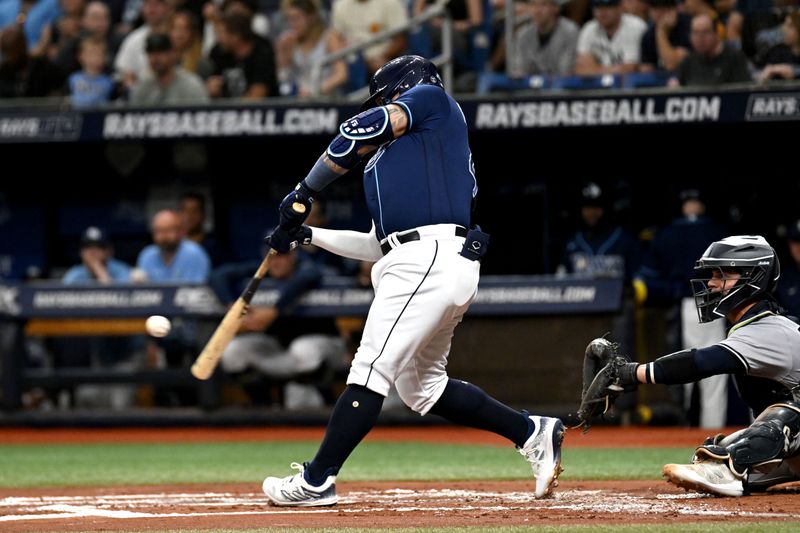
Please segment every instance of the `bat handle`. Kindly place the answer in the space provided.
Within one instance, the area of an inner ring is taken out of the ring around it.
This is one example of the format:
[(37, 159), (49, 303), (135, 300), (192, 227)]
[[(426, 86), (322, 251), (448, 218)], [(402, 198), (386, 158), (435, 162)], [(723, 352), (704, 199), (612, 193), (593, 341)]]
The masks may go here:
[(303, 204), (298, 202), (294, 202), (292, 205), (292, 209), (296, 212), (301, 214), (306, 212), (306, 206)]

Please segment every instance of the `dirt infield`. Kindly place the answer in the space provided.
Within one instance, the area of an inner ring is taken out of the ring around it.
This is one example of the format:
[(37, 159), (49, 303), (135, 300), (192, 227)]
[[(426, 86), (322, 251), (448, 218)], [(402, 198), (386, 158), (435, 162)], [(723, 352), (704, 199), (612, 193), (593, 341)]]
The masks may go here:
[(531, 482), (453, 482), (443, 483), (397, 482), (340, 484), (340, 504), (330, 508), (284, 509), (269, 506), (264, 496), (250, 485), (172, 486), (54, 490), (3, 490), (0, 494), (0, 531), (11, 532), (85, 530), (89, 531), (128, 530), (170, 530), (190, 528), (327, 527), (430, 527), (600, 523), (604, 524), (744, 521), (797, 520), (800, 512), (800, 502), (796, 496), (786, 494), (740, 498), (717, 498), (688, 493), (658, 481), (608, 482), (564, 482), (551, 499), (535, 500), (531, 497)]
[[(326, 527), (416, 527), (586, 524), (760, 521), (788, 521), (800, 518), (800, 499), (794, 494), (773, 494), (739, 498), (717, 498), (685, 492), (662, 481), (563, 481), (552, 498), (535, 501), (531, 495), (532, 481), (392, 482), (339, 483), (340, 505), (331, 508), (285, 509), (269, 506), (259, 487), (250, 484), (170, 485), (140, 487), (0, 489), (0, 530), (7, 532), (89, 530), (170, 530), (191, 528)], [(70, 442), (142, 442), (318, 439), (322, 429), (264, 429), (250, 430), (226, 428), (221, 430), (199, 429), (179, 430), (0, 430), (0, 438), (5, 443)], [(698, 430), (645, 428), (639, 429), (596, 428), (586, 435), (571, 431), (565, 445), (602, 447), (649, 446), (693, 446), (706, 434)], [(379, 428), (369, 437), (374, 440), (411, 440), (507, 444), (486, 433), (455, 428)]]

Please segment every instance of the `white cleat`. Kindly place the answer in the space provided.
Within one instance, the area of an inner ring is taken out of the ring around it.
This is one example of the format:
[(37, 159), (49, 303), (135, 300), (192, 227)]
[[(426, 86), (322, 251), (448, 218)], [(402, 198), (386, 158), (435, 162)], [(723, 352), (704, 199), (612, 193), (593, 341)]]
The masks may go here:
[(553, 488), (558, 485), (557, 479), (562, 471), (561, 465), (561, 446), (564, 436), (565, 428), (560, 419), (535, 416), (528, 416), (535, 423), (536, 429), (521, 448), (517, 448), (521, 454), (531, 463), (534, 477), (536, 481), (534, 494), (535, 498), (541, 498), (550, 494)]
[(705, 460), (697, 463), (689, 464), (668, 464), (663, 467), (663, 474), (669, 482), (685, 489), (722, 496), (740, 497), (744, 495), (744, 489), (742, 479), (738, 476), (724, 463), (716, 461)]
[(282, 478), (268, 477), (262, 482), (262, 490), (271, 501), (273, 505), (280, 506), (328, 506), (335, 505), (338, 501), (335, 485), (336, 476), (328, 476), (322, 485), (315, 486), (307, 482), (304, 477), (305, 466), (298, 463), (291, 463), (292, 468), (299, 470), (296, 474)]

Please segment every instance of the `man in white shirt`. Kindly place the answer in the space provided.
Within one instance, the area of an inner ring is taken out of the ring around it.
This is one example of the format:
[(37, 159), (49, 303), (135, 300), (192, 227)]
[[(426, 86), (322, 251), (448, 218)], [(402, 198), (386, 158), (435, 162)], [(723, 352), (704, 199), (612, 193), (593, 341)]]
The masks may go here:
[(593, 0), (593, 19), (585, 24), (581, 30), (578, 40), (575, 74), (580, 75), (622, 74), (636, 71), (640, 62), (640, 51), (641, 39), (647, 28), (646, 23), (635, 16), (623, 13), (620, 4), (620, 0)]

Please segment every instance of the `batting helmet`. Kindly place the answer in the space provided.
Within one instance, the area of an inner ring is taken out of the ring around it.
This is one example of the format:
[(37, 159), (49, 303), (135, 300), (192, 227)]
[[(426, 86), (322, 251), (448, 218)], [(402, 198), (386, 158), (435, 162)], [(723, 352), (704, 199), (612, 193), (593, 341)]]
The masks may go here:
[(404, 55), (389, 61), (375, 72), (370, 82), (370, 97), (361, 105), (361, 111), (390, 103), (394, 95), (398, 93), (402, 94), (413, 87), (424, 84), (437, 86), (443, 89), (443, 83), (434, 63), (418, 55)]
[[(725, 316), (742, 304), (756, 300), (763, 295), (768, 295), (774, 291), (780, 276), (780, 263), (774, 250), (762, 236), (731, 236), (711, 244), (696, 263), (694, 269), (703, 277), (691, 280), (698, 316), (701, 323), (712, 321)], [(734, 271), (741, 274), (731, 289), (713, 290), (707, 285), (714, 271), (720, 272), (723, 280), (728, 279), (725, 272)]]

